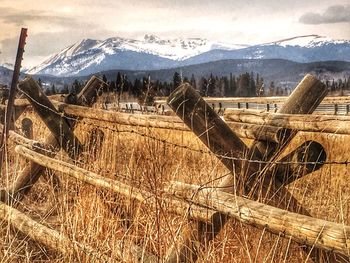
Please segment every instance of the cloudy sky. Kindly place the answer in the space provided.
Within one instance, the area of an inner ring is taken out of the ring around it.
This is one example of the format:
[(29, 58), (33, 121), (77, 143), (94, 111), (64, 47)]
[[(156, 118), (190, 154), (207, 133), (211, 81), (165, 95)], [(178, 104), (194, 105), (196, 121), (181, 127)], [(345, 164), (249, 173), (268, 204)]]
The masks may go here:
[(166, 38), (189, 37), (199, 37), (232, 43), (258, 44), (305, 34), (318, 34), (337, 39), (350, 39), (350, 0), (263, 0), (146, 0), (129, 0), (125, 1), (113, 0), (15, 0), (0, 0), (0, 64), (14, 61), (20, 28), (27, 27), (28, 31), (27, 45), (23, 65), (29, 67), (37, 64), (49, 55), (84, 38), (103, 39), (114, 36), (128, 37), (140, 39), (146, 34), (154, 34)]

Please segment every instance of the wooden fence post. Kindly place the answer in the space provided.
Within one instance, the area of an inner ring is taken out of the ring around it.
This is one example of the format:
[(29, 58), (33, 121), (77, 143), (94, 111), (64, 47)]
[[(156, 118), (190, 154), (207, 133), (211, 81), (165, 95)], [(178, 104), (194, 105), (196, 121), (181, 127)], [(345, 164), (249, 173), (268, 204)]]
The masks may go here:
[[(256, 184), (255, 179), (259, 177), (259, 165), (255, 162), (248, 164), (244, 161), (240, 163), (237, 161), (243, 157), (255, 160), (261, 160), (262, 157), (258, 150), (251, 151), (249, 155), (246, 154), (246, 147), (228, 127), (216, 120), (221, 119), (210, 108), (200, 96), (200, 95), (193, 90), (189, 84), (183, 84), (170, 95), (168, 99), (168, 104), (176, 113), (193, 131), (212, 152), (217, 155), (229, 170), (237, 174), (242, 173), (242, 178), (237, 178), (237, 184), (239, 191), (242, 182), (246, 183), (244, 192), (250, 191)], [(193, 232), (185, 230), (187, 234), (182, 238), (183, 242), (179, 248), (171, 248), (170, 253), (168, 253), (167, 262), (187, 262), (196, 261), (198, 255), (191, 239), (193, 236)], [(295, 206), (298, 202), (282, 187), (276, 183), (276, 188), (268, 189), (271, 178), (271, 173), (260, 182), (259, 186), (266, 195), (276, 194), (275, 199), (281, 196), (285, 196), (285, 199)], [(203, 228), (204, 230), (198, 238), (202, 241), (206, 240), (210, 240), (218, 233), (227, 219), (221, 214), (217, 214), (212, 220), (212, 225), (208, 231), (206, 224)], [(233, 185), (233, 177), (228, 177), (220, 184), (220, 188), (225, 191), (232, 191), (232, 187), (227, 189), (228, 185)], [(239, 158), (234, 160), (227, 158), (220, 158), (220, 156), (233, 157)], [(287, 204), (285, 208), (294, 209), (292, 205), (290, 208)], [(204, 232), (210, 233), (203, 238)], [(254, 181), (246, 180), (253, 177)], [(278, 194), (273, 191), (279, 189)], [(307, 86), (307, 88), (314, 85)]]
[[(6, 196), (0, 201), (7, 202), (13, 200), (21, 200), (26, 193), (28, 193), (31, 188), (37, 181), (44, 170), (42, 166), (31, 162), (19, 175), (16, 180), (12, 188), (7, 191), (10, 194)], [(100, 79), (93, 75), (81, 91), (77, 96), (77, 104), (88, 104), (92, 105), (96, 100), (99, 93), (107, 84)], [(58, 143), (56, 139), (53, 135), (49, 135), (45, 141), (45, 144), (52, 145), (53, 147), (57, 147)], [(73, 130), (75, 125), (75, 121), (71, 121), (70, 126)]]
[[(244, 190), (242, 177), (238, 177), (244, 169), (243, 167), (247, 167), (245, 170), (250, 174), (258, 172), (260, 166), (256, 163), (250, 163), (243, 161), (249, 149), (241, 140), (230, 128), (189, 84), (185, 83), (178, 87), (168, 98), (168, 104), (183, 121), (215, 155), (216, 154), (223, 164), (232, 172), (220, 184), (220, 188), (224, 191), (232, 193), (238, 189)], [(210, 226), (202, 222), (199, 223), (199, 228), (202, 229), (210, 227), (210, 231), (200, 231), (197, 236), (191, 226), (185, 226), (178, 244), (175, 239), (173, 245), (168, 251), (166, 257), (166, 262), (189, 262), (196, 261), (198, 256), (197, 252), (199, 248), (196, 247), (196, 243), (191, 240), (196, 239), (203, 243), (205, 239), (211, 240), (221, 229), (227, 220), (226, 216), (216, 212), (211, 219), (212, 225)], [(235, 190), (232, 182), (237, 181), (237, 187)], [(260, 159), (256, 151), (256, 155), (255, 159)], [(206, 237), (205, 233), (210, 233), (210, 237)], [(238, 180), (234, 180), (234, 175)]]
[(49, 99), (44, 93), (40, 87), (33, 78), (29, 77), (19, 83), (19, 88), (24, 94), (30, 102), (35, 111), (41, 118), (49, 129), (59, 145), (62, 148), (68, 153), (71, 158), (75, 158), (76, 153), (80, 152), (82, 148), (81, 144), (74, 134), (66, 119), (64, 119), (61, 115), (56, 109)]
[[(21, 65), (23, 57), (27, 34), (27, 28), (22, 28), (21, 31), (17, 51), (14, 69), (12, 76), (11, 86), (9, 92), (8, 102), (6, 106), (4, 121), (3, 132), (1, 133), (0, 142), (1, 149), (0, 150), (0, 163), (2, 168), (3, 166), (4, 156), (7, 150), (7, 139), (9, 131), (13, 126), (12, 120), (13, 116), (14, 101), (17, 91), (17, 86), (20, 74)], [(2, 171), (0, 167), (0, 174), (2, 174)]]
[[(322, 102), (323, 98), (327, 95), (328, 91), (327, 87), (320, 81), (316, 78), (309, 74), (302, 79), (302, 80), (277, 112), (277, 113), (292, 114), (311, 114), (318, 106)], [(279, 144), (268, 142), (256, 142), (252, 149), (253, 151), (256, 147), (260, 153), (264, 156), (264, 160), (270, 160), (274, 154), (276, 154), (277, 149), (279, 149), (278, 153), (282, 151), (287, 144), (287, 142), (296, 134), (291, 132), (290, 136), (285, 138), (285, 142)]]
[[(311, 114), (319, 105), (327, 94), (328, 92), (327, 86), (310, 74), (307, 74), (298, 85), (282, 106), (277, 112), (287, 114)], [(252, 177), (250, 182), (247, 183), (250, 185), (254, 185), (250, 191), (251, 193), (258, 194), (263, 192), (259, 183), (263, 180), (271, 181), (271, 173), (268, 172), (276, 159), (277, 159), (289, 143), (292, 138), (296, 135), (296, 131), (292, 131), (288, 138), (287, 136), (284, 142), (279, 144), (268, 142), (256, 141), (251, 149), (252, 155), (256, 150), (262, 154), (265, 160), (271, 162), (264, 167), (258, 177)], [(316, 249), (312, 249), (311, 252), (309, 248), (305, 248), (306, 253), (310, 253), (313, 261), (318, 262), (324, 253), (320, 250)], [(292, 211), (298, 211), (309, 216), (311, 214), (304, 208), (293, 205), (291, 207)], [(282, 183), (283, 187), (283, 182), (288, 183), (291, 178), (281, 180), (273, 180), (276, 186)], [(293, 200), (293, 196), (290, 195), (286, 198)], [(336, 255), (327, 255), (327, 257), (336, 257)], [(296, 178), (299, 178), (301, 175)]]

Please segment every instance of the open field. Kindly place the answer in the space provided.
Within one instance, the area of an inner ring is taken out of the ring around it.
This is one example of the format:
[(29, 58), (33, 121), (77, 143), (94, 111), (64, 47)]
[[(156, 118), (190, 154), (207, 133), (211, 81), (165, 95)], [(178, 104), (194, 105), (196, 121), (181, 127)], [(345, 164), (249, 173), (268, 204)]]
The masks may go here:
[(0, 254), (1, 262), (168, 262), (254, 262), (349, 262), (350, 230), (348, 168), (349, 154), (347, 148), (350, 132), (347, 126), (348, 116), (321, 115), (311, 114), (326, 96), (328, 90), (323, 83), (308, 74), (276, 113), (270, 113), (239, 109), (226, 111), (221, 118), (188, 83), (181, 84), (169, 97), (168, 104), (178, 116), (134, 114), (101, 110), (105, 102), (96, 102), (99, 92), (106, 83), (93, 76), (74, 100), (74, 105), (49, 99), (31, 77), (21, 81), (18, 86), (30, 104), (23, 99), (14, 101), (15, 127), (7, 126), (12, 129), (6, 137), (0, 185), (0, 212), (2, 239)]
[[(1, 225), (1, 262), (77, 262), (96, 262), (102, 254), (116, 260), (121, 259), (116, 248), (120, 246), (128, 248), (130, 242), (138, 245), (162, 259), (183, 226), (189, 222), (187, 217), (172, 214), (162, 202), (162, 190), (164, 183), (173, 180), (204, 185), (216, 185), (217, 181), (228, 172), (216, 157), (207, 150), (192, 132), (109, 124), (83, 119), (77, 125), (76, 134), (84, 145), (84, 153), (80, 159), (75, 161), (76, 165), (106, 177), (121, 180), (136, 187), (147, 190), (154, 194), (159, 200), (157, 207), (152, 207), (145, 202), (141, 203), (86, 185), (57, 172), (61, 181), (60, 188), (55, 190), (52, 183), (48, 183), (51, 172), (47, 171), (47, 177), (39, 181), (21, 203), (18, 208), (34, 219), (68, 236), (71, 240), (90, 245), (96, 253), (92, 255), (81, 250), (71, 255), (62, 255), (46, 248), (13, 229), (5, 221)], [(266, 231), (242, 224), (232, 219), (214, 241), (204, 245), (208, 247), (200, 257), (200, 261), (213, 262), (301, 262), (308, 260), (297, 244), (290, 240), (267, 233)], [(319, 170), (295, 182), (288, 187), (302, 204), (309, 209), (315, 217), (347, 225), (350, 224), (349, 190), (348, 177), (349, 173), (346, 165), (326, 164)], [(293, 140), (286, 152), (291, 150), (305, 140), (316, 140), (326, 148), (327, 161), (342, 161), (350, 159), (347, 147), (349, 136), (300, 132)], [(8, 187), (27, 161), (13, 152), (14, 145), (10, 145), (6, 171), (7, 178), (2, 178), (2, 185)], [(32, 118), (34, 127), (34, 139), (40, 141), (48, 135), (49, 131), (33, 111), (28, 111), (19, 118), (18, 123), (25, 117)], [(104, 140), (101, 145), (89, 136), (89, 131), (96, 128), (104, 132)], [(127, 248), (122, 255), (122, 259), (128, 262), (133, 262)], [(67, 156), (61, 151), (57, 159), (67, 160)], [(190, 149), (202, 150), (207, 153), (201, 153)], [(183, 148), (175, 145), (188, 146)]]

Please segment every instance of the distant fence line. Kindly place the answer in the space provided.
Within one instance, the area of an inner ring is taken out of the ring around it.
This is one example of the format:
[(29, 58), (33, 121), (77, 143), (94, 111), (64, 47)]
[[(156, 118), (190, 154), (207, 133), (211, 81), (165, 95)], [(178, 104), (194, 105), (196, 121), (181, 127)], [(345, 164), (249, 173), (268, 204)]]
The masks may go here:
[[(260, 136), (271, 141), (278, 141), (278, 139), (273, 139), (274, 135), (269, 135), (266, 133), (281, 133), (280, 128), (309, 132), (331, 133), (338, 134), (345, 134), (350, 135), (350, 116), (339, 116), (318, 114), (304, 115), (291, 114), (269, 113), (255, 110), (235, 109), (225, 111), (223, 117), (228, 124), (232, 128), (243, 138), (257, 139)], [(85, 118), (98, 121), (105, 121), (111, 123), (127, 125), (189, 131), (188, 127), (184, 125), (183, 121), (178, 116), (170, 116), (150, 114), (133, 114), (86, 107), (53, 101), (54, 105), (61, 111), (70, 116)]]
[[(219, 114), (223, 114), (224, 111), (228, 109), (241, 109), (264, 110), (270, 112), (276, 112), (288, 97), (229, 97), (217, 98), (207, 97), (203, 99), (216, 110)], [(154, 103), (154, 106), (141, 105), (136, 102), (115, 102), (103, 104), (103, 108), (107, 110), (117, 110), (132, 113), (146, 113), (167, 114), (170, 110), (166, 103), (165, 98), (157, 98)], [(350, 96), (340, 96), (338, 97), (325, 97), (325, 98), (315, 111), (316, 113), (323, 114), (346, 115), (350, 115)], [(66, 94), (56, 94), (56, 95), (47, 96), (52, 100), (64, 102)], [(16, 106), (28, 106), (31, 104), (25, 99), (18, 99), (14, 102)]]

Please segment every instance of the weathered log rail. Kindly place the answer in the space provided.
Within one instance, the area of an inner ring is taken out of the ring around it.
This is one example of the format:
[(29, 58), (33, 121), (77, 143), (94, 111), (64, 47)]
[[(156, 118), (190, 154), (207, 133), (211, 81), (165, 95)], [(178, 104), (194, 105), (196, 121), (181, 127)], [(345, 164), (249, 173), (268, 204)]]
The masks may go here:
[[(350, 235), (350, 227), (335, 223), (298, 214), (267, 205), (242, 197), (221, 191), (214, 188), (208, 188), (204, 186), (189, 185), (181, 182), (171, 182), (165, 186), (164, 192), (167, 196), (162, 195), (161, 200), (168, 208), (172, 208), (171, 212), (182, 214), (189, 212), (192, 219), (209, 221), (212, 215), (219, 212), (227, 215), (247, 224), (264, 229), (272, 233), (282, 235), (295, 241), (303, 245), (309, 245), (329, 251), (338, 252), (346, 256), (350, 256), (350, 241), (348, 238)], [(16, 146), (16, 152), (27, 159), (53, 170), (72, 177), (97, 187), (117, 193), (129, 198), (135, 199), (141, 202), (147, 202), (148, 205), (155, 205), (154, 198), (160, 198), (151, 193), (134, 187), (116, 180), (112, 180), (59, 160), (57, 160), (22, 146)], [(155, 260), (154, 256), (148, 255), (148, 259)], [(145, 262), (151, 262), (145, 259)]]
[[(278, 142), (280, 137), (288, 129), (293, 130), (309, 132), (339, 134), (350, 135), (350, 116), (343, 116), (311, 114), (312, 115), (294, 114), (270, 113), (265, 111), (241, 109), (229, 109), (224, 112), (223, 118), (232, 129), (236, 132), (239, 137), (243, 138), (273, 141)], [(171, 116), (148, 114), (134, 114), (104, 110), (102, 109), (85, 107), (52, 100), (52, 103), (59, 111), (63, 111), (66, 115), (78, 118), (84, 118), (111, 123), (134, 126), (158, 128), (185, 131), (190, 131), (177, 116)], [(28, 106), (25, 99), (19, 99), (14, 102), (19, 107)], [(0, 117), (2, 116), (0, 107)]]
[(11, 225), (34, 240), (43, 244), (54, 251), (56, 251), (68, 256), (72, 255), (77, 251), (82, 251), (86, 254), (91, 256), (94, 260), (94, 262), (112, 262), (112, 259), (107, 256), (103, 255), (97, 255), (94, 249), (86, 245), (80, 244), (78, 242), (74, 242), (66, 236), (44, 225), (39, 223), (23, 213), (16, 209), (12, 207), (0, 202), (0, 220), (8, 222)]

